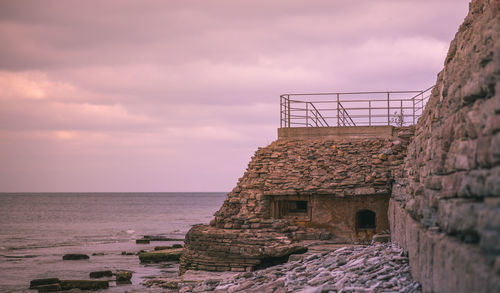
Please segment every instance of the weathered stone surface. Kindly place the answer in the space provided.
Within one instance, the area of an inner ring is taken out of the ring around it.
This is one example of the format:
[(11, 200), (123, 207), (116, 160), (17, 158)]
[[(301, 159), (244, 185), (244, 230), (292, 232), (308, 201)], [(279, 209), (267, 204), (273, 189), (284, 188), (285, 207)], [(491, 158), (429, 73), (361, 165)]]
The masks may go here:
[(112, 277), (113, 275), (112, 271), (108, 270), (104, 270), (106, 271), (101, 271), (91, 272), (89, 275), (90, 278), (97, 278), (108, 277)]
[(294, 253), (301, 253), (307, 250), (304, 246), (294, 242), (285, 234), (277, 232), (252, 229), (243, 229), (239, 230), (231, 229), (223, 229), (202, 225), (197, 225), (192, 228), (186, 236), (186, 241), (185, 250), (180, 261), (180, 272), (183, 273), (187, 270), (230, 271), (250, 271), (255, 269), (285, 262), (288, 260), (288, 256)]
[(62, 290), (80, 289), (83, 290), (93, 290), (106, 289), (110, 286), (109, 285), (108, 281), (85, 280), (84, 280), (61, 280), (60, 284)]
[(148, 244), (150, 243), (150, 239), (136, 239), (136, 244)]
[(57, 278), (45, 278), (43, 279), (35, 279), (30, 281), (30, 289), (35, 289), (39, 286), (53, 284), (59, 284), (60, 282), (61, 281)]
[(401, 133), (412, 133), (412, 128), (394, 129), (394, 136), (389, 138), (341, 138), (327, 137), (323, 138), (279, 139), (266, 147), (258, 149), (248, 166), (247, 170), (216, 215), (214, 225), (219, 228), (229, 229), (233, 228), (240, 229), (242, 225), (251, 227), (250, 218), (263, 219), (269, 217), (270, 201), (268, 196), (321, 195), (342, 197), (390, 193), (392, 180), (397, 174), (402, 174), (402, 169), (398, 167), (403, 161), (409, 138), (397, 137)]
[(183, 292), (421, 292), (420, 285), (411, 278), (408, 260), (401, 248), (390, 244), (382, 244), (363, 247), (344, 247), (334, 251), (310, 255), (300, 260), (286, 263), (281, 265), (254, 272), (242, 273), (230, 278), (221, 279), (208, 277), (207, 281), (190, 283), (181, 281), (177, 283), (179, 289)]
[(133, 273), (129, 271), (117, 271), (116, 274), (116, 282), (119, 283), (130, 283), (130, 281), (132, 277)]
[(88, 259), (91, 258), (87, 255), (83, 254), (67, 254), (62, 257), (63, 260), (81, 260)]
[(444, 68), (439, 75), (428, 104), (415, 129), (415, 135), (409, 146), (404, 165), (404, 175), (396, 179), (397, 185), (393, 190), (389, 212), (392, 240), (403, 246), (409, 253), (413, 276), (421, 282), (425, 292), (500, 292), (500, 278), (493, 273), (495, 260), (500, 254), (500, 208), (491, 202), (500, 195), (500, 140), (499, 131), (500, 107), (500, 1), (475, 0), (470, 3), (470, 11), (451, 44)]
[[(384, 233), (389, 227), (387, 216), (387, 207), (393, 178), (398, 174), (402, 174), (402, 165), (407, 144), (414, 130), (410, 128), (392, 129), (393, 136), (364, 138), (328, 137), (319, 138), (279, 139), (264, 148), (259, 148), (249, 164), (245, 173), (208, 226), (197, 226), (192, 228), (185, 238), (185, 251), (180, 263), (181, 272), (191, 269), (219, 271), (229, 270), (236, 271), (252, 270), (275, 263), (283, 262), (292, 253), (304, 249), (294, 242), (305, 240), (328, 240), (338, 243), (350, 243), (360, 241), (370, 242), (374, 233)], [(280, 209), (279, 202), (290, 201), (305, 201), (312, 212), (300, 216), (283, 216), (279, 214)], [(376, 229), (356, 229), (356, 211), (369, 210), (375, 213)]]
[(39, 293), (46, 292), (59, 292), (61, 289), (61, 285), (58, 283), (54, 283), (56, 284), (50, 284), (38, 286), (36, 289), (37, 289)]
[(140, 253), (139, 256), (141, 263), (153, 263), (165, 261), (178, 261), (183, 252), (183, 248), (175, 248), (177, 249), (169, 248), (171, 249), (159, 250), (154, 250), (156, 251)]

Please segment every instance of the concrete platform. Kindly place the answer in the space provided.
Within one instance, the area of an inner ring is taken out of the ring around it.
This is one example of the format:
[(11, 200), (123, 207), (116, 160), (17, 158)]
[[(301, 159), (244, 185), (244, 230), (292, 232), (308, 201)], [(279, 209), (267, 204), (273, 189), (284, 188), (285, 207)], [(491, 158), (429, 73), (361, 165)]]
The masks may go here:
[(360, 138), (389, 138), (393, 136), (393, 126), (354, 126), (350, 127), (302, 127), (282, 128), (278, 128), (278, 139), (291, 138), (310, 138), (319, 137)]

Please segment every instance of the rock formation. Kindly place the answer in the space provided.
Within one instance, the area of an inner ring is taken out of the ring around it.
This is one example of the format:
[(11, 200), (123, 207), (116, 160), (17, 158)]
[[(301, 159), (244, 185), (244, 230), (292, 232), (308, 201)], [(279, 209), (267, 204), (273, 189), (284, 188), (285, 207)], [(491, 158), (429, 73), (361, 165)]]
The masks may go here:
[(437, 82), (425, 111), (416, 128), (413, 140), (409, 146), (403, 176), (396, 179), (389, 211), (391, 226), (392, 240), (408, 250), (414, 278), (420, 281), (425, 292), (500, 292), (500, 73), (500, 0), (476, 0), (471, 2), (469, 13), (452, 42), (442, 71), (438, 76)]

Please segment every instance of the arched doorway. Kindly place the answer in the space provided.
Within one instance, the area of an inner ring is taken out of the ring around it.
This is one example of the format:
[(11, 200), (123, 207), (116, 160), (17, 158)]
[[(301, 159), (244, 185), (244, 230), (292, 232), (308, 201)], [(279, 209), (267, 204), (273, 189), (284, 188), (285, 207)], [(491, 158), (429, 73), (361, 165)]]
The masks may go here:
[(376, 213), (370, 210), (361, 210), (357, 212), (356, 217), (356, 226), (357, 230), (368, 229), (375, 229), (376, 227)]
[(361, 243), (370, 243), (376, 230), (376, 213), (370, 210), (361, 210), (356, 213), (356, 240)]

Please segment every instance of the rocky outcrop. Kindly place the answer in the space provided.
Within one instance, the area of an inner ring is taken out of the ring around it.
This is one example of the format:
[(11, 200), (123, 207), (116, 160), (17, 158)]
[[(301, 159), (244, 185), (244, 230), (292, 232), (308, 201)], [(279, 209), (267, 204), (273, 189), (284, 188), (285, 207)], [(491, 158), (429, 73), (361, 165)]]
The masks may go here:
[[(188, 270), (227, 271), (235, 271), (239, 272), (252, 270), (286, 262), (290, 254), (304, 252), (308, 249), (292, 241), (291, 237), (282, 230), (278, 232), (272, 230), (256, 229), (239, 229), (235, 230), (221, 229), (204, 225), (197, 225), (190, 230), (186, 236), (186, 243), (185, 250), (180, 263), (180, 270), (181, 274)], [(289, 227), (292, 231), (298, 228), (293, 229)]]
[(408, 148), (404, 175), (396, 179), (389, 214), (391, 223), (392, 239), (409, 251), (413, 276), (421, 282), (425, 292), (500, 292), (500, 93), (500, 1), (475, 0), (470, 3), (470, 11), (451, 44), (443, 70), (438, 76), (437, 82), (423, 115), (416, 126), (415, 136)]

